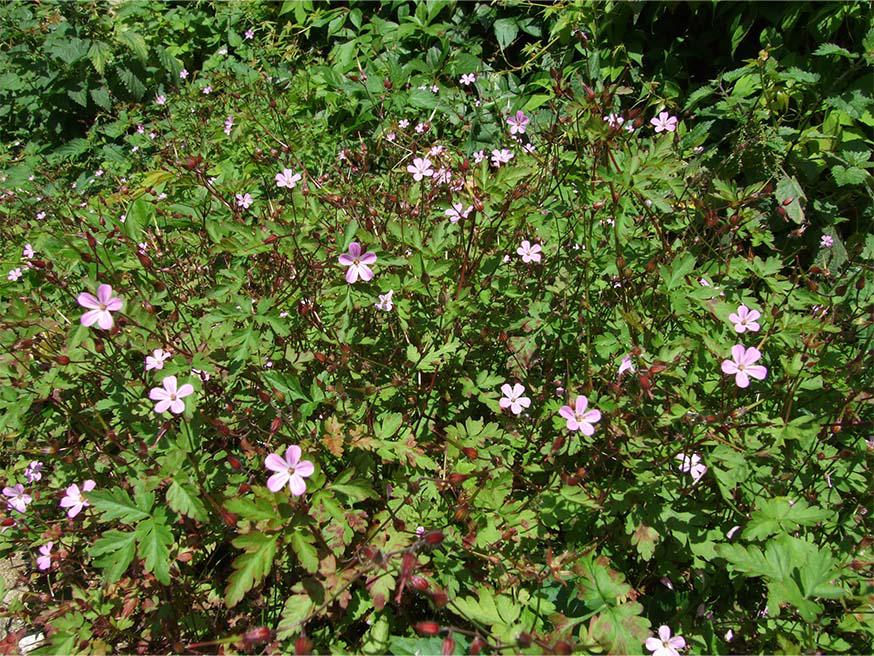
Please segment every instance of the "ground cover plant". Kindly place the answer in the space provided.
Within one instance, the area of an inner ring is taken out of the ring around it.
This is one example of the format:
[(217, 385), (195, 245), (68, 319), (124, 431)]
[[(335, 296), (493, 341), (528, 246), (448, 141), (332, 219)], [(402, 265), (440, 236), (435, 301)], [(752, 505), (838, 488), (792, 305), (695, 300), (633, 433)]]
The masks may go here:
[(874, 32), (867, 4), (677, 5), (408, 2), (327, 4), (11, 3), (5, 6), (0, 76), (3, 142), (0, 396), (4, 503), (0, 551), (14, 571), (3, 591), (9, 651), (26, 635), (40, 653), (649, 653), (864, 653), (871, 649), (872, 262), (871, 91)]

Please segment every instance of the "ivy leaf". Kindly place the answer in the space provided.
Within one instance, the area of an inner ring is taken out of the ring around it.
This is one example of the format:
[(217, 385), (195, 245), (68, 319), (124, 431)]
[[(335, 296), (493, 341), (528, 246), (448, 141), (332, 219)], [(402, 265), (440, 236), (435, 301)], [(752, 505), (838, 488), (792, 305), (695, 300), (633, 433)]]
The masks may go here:
[(153, 573), (158, 581), (166, 585), (170, 585), (169, 566), (170, 568), (169, 548), (174, 542), (171, 530), (163, 522), (151, 517), (138, 525), (135, 532), (138, 542), (138, 553), (144, 560), (146, 570)]
[(97, 567), (101, 568), (105, 579), (107, 583), (112, 583), (120, 579), (129, 566), (133, 559), (136, 551), (136, 534), (132, 532), (124, 532), (113, 529), (107, 531), (94, 544), (90, 550), (92, 557), (98, 558), (92, 562)]
[(263, 580), (271, 569), (275, 555), (278, 535), (270, 535), (257, 532), (240, 536), (231, 542), (236, 547), (245, 551), (231, 563), (234, 571), (230, 576), (225, 592), (225, 602), (228, 608), (232, 608), (241, 601), (245, 594)]

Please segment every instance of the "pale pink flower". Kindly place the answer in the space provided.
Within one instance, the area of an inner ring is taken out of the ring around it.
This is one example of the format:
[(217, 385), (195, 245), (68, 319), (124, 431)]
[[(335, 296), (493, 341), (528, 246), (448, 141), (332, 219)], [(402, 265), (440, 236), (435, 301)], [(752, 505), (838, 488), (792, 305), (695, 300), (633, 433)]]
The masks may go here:
[(436, 85), (432, 85), (431, 88), (432, 93), (436, 94), (439, 93), (439, 86), (435, 84)]
[(509, 408), (513, 414), (518, 415), (526, 408), (530, 407), (531, 403), (530, 398), (523, 396), (526, 388), (522, 385), (516, 382), (512, 387), (508, 384), (502, 384), (501, 391), (503, 396), (499, 401), (499, 406), (503, 409)]
[(742, 345), (739, 344), (732, 347), (732, 360), (724, 359), (720, 367), (725, 375), (736, 375), (736, 383), (738, 387), (745, 388), (749, 386), (749, 377), (759, 380), (765, 380), (767, 373), (767, 368), (761, 365), (754, 365), (761, 357), (760, 351), (754, 347), (747, 349)]
[(254, 29), (250, 28), (249, 29), (248, 28), (244, 34), (245, 38), (245, 39), (250, 40), (254, 38)]
[(500, 167), (502, 163), (507, 163), (514, 158), (514, 154), (508, 149), (504, 148), (502, 149), (494, 149), (491, 154), (491, 162), (494, 167)]
[(208, 382), (211, 376), (207, 371), (194, 368), (191, 369), (191, 374), (197, 376), (203, 382)]
[(43, 463), (39, 461), (31, 461), (24, 472), (24, 476), (27, 481), (31, 483), (41, 480), (42, 476)]
[(32, 497), (26, 493), (23, 485), (19, 483), (12, 486), (3, 487), (2, 493), (7, 499), (8, 506), (20, 513), (25, 513), (27, 509), (27, 505), (32, 502)]
[(529, 142), (530, 143), (527, 143), (522, 146), (523, 150), (529, 154), (533, 154), (536, 150), (536, 148), (534, 144)]
[(203, 86), (202, 92), (204, 95), (208, 95), (213, 91), (212, 86), (208, 85), (204, 87)]
[(155, 103), (160, 106), (162, 106), (166, 104), (166, 97), (163, 95), (157, 95), (155, 99)]
[(438, 157), (445, 152), (445, 147), (441, 145), (433, 145), (429, 150), (429, 156), (434, 157)]
[(426, 532), (424, 527), (422, 526), (418, 526), (415, 531), (417, 536), (421, 538), (422, 537), (424, 536), (425, 532)]
[(82, 315), (80, 320), (83, 326), (89, 327), (96, 323), (102, 330), (108, 330), (112, 328), (114, 323), (111, 313), (122, 310), (123, 302), (120, 298), (112, 296), (112, 287), (106, 283), (98, 286), (96, 297), (90, 293), (86, 292), (80, 293), (77, 298), (78, 304), (89, 310)]
[(736, 533), (741, 527), (739, 525), (735, 525), (730, 529), (726, 532), (726, 539), (731, 540)]
[(154, 350), (152, 355), (145, 358), (145, 371), (154, 370), (159, 370), (163, 368), (165, 361), (171, 357), (171, 353), (165, 351), (159, 348)]
[(151, 389), (149, 393), (150, 399), (157, 402), (154, 408), (155, 413), (161, 414), (169, 409), (172, 413), (177, 414), (183, 413), (185, 409), (185, 405), (182, 399), (190, 395), (195, 391), (191, 384), (185, 384), (177, 389), (177, 381), (176, 377), (171, 375), (164, 378), (162, 382), (162, 387), (156, 387)]
[(46, 216), (46, 212), (44, 211), (39, 211), (36, 215), (36, 219), (42, 221), (40, 220), (44, 220)]
[(433, 178), (432, 178), (435, 184), (441, 185), (445, 185), (449, 183), (451, 179), (451, 170), (445, 167), (442, 167), (434, 173)]
[(189, 71), (188, 73), (187, 69), (183, 68), (179, 73), (179, 77), (184, 80), (189, 76)]
[(680, 636), (671, 637), (671, 630), (667, 625), (661, 625), (658, 631), (658, 638), (652, 637), (646, 639), (645, 645), (648, 650), (652, 652), (652, 656), (679, 656), (679, 650), (686, 648), (686, 641)]
[(371, 265), (376, 262), (377, 256), (372, 252), (366, 252), (362, 254), (361, 246), (356, 241), (349, 244), (348, 252), (339, 256), (339, 263), (347, 267), (347, 271), (345, 276), (346, 280), (349, 284), (355, 283), (359, 277), (364, 281), (368, 281), (372, 279), (374, 274), (368, 265)]
[(431, 168), (432, 162), (426, 158), (414, 158), (413, 163), (407, 166), (407, 171), (412, 174), (415, 181), (420, 181), (425, 177), (432, 177), (434, 173), (433, 169)]
[(226, 135), (230, 135), (234, 124), (233, 116), (228, 116), (224, 123), (224, 132)]
[(395, 142), (396, 140), (396, 133), (392, 131), (389, 132), (385, 134), (386, 138), (386, 139), (391, 142)]
[(820, 242), (820, 246), (823, 248), (832, 248), (834, 241), (833, 237), (829, 235), (822, 235)]
[(307, 460), (301, 460), (301, 448), (296, 445), (292, 445), (287, 448), (284, 458), (275, 453), (271, 453), (265, 460), (265, 467), (269, 470), (275, 472), (267, 481), (267, 487), (272, 492), (278, 492), (287, 485), (294, 496), (302, 496), (306, 491), (306, 484), (304, 479), (311, 476), (314, 472), (314, 464)]
[(474, 163), (477, 164), (481, 163), (485, 158), (485, 154), (484, 150), (480, 150), (473, 153)]
[(139, 134), (144, 134), (145, 132), (145, 126), (141, 124), (137, 126), (136, 131)]
[(424, 122), (419, 122), (415, 127), (415, 131), (420, 134), (425, 132), (427, 131), (429, 127), (428, 123)]
[(463, 203), (453, 203), (452, 207), (448, 209), (444, 212), (444, 215), (449, 218), (450, 222), (457, 223), (460, 219), (467, 218), (469, 214), (473, 209), (472, 205), (465, 208)]
[(244, 209), (247, 209), (253, 204), (254, 200), (250, 193), (246, 193), (244, 194), (236, 194), (235, 196), (238, 206)]
[(68, 518), (72, 519), (80, 513), (83, 508), (90, 505), (86, 498), (82, 496), (83, 493), (92, 491), (96, 486), (96, 481), (89, 479), (84, 481), (81, 490), (77, 484), (72, 484), (66, 489), (65, 496), (60, 503), (61, 508), (68, 508), (67, 513)]
[(617, 376), (620, 380), (625, 371), (634, 371), (635, 367), (631, 359), (631, 355), (627, 355), (622, 358), (617, 374)]
[(379, 310), (387, 312), (393, 310), (393, 290), (389, 290), (386, 294), (379, 294), (379, 300), (374, 306)]
[(690, 455), (684, 454), (676, 454), (675, 459), (680, 461), (680, 471), (686, 473), (690, 473), (693, 479), (693, 483), (697, 483), (702, 478), (708, 469), (701, 461), (700, 455), (694, 454)]
[(507, 122), (510, 126), (510, 134), (512, 135), (525, 133), (530, 119), (520, 110), (513, 116), (507, 119)]
[(677, 126), (678, 120), (676, 116), (670, 116), (668, 112), (661, 112), (657, 118), (656, 117), (652, 118), (650, 122), (654, 127), (657, 134), (663, 131), (674, 132)]
[(10, 281), (17, 281), (23, 274), (21, 268), (17, 267), (9, 271), (6, 278)]
[(36, 558), (37, 568), (41, 571), (49, 570), (51, 566), (51, 553), (54, 543), (50, 541), (40, 547), (38, 551), (40, 555)]
[(542, 248), (540, 244), (532, 244), (527, 240), (523, 240), (519, 248), (517, 248), (517, 254), (521, 256), (523, 262), (527, 264), (533, 262), (538, 264), (541, 260), (541, 254)]
[(459, 81), (461, 85), (465, 86), (469, 86), (476, 81), (476, 75), (473, 73), (468, 73), (461, 76)]
[(302, 175), (299, 173), (295, 173), (292, 169), (286, 168), (281, 172), (276, 174), (275, 179), (277, 187), (291, 189), (295, 188), (298, 182), (302, 179)]
[(410, 125), (410, 121), (407, 119), (402, 119), (398, 122), (398, 126), (401, 130), (406, 128)]
[(594, 432), (594, 424), (600, 421), (601, 417), (600, 411), (594, 408), (587, 411), (588, 403), (587, 397), (579, 394), (576, 398), (574, 407), (567, 405), (560, 408), (559, 412), (560, 416), (566, 419), (566, 426), (569, 431), (579, 431), (587, 436), (591, 436)]
[(760, 331), (760, 326), (757, 321), (761, 315), (757, 310), (751, 310), (744, 305), (740, 305), (737, 309), (737, 312), (729, 314), (729, 320), (733, 323), (737, 333), (743, 333), (747, 331), (756, 332)]
[(602, 119), (608, 123), (609, 127), (614, 129), (620, 127), (624, 123), (625, 119), (620, 115), (614, 113), (610, 113)]
[(633, 133), (635, 131), (635, 127), (634, 123), (629, 121), (629, 122), (625, 123), (624, 128), (625, 131), (629, 133)]

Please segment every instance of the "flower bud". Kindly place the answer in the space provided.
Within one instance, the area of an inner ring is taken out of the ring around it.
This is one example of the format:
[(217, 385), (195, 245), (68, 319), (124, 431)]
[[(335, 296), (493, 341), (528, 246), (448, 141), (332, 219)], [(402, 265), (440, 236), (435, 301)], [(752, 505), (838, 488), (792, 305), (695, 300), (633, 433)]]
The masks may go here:
[(305, 636), (301, 635), (296, 639), (295, 644), (295, 656), (303, 656), (311, 654), (313, 649), (313, 643)]
[(429, 586), (428, 581), (424, 578), (420, 576), (415, 575), (410, 578), (410, 583), (413, 588), (419, 591), (424, 592), (428, 590)]
[(431, 597), (432, 601), (436, 607), (441, 608), (447, 605), (449, 600), (448, 595), (445, 591), (440, 589), (436, 589), (431, 593)]
[(442, 649), (441, 652), (442, 656), (450, 656), (454, 653), (455, 647), (455, 640), (449, 635), (444, 638), (442, 645)]
[(434, 531), (430, 531), (423, 536), (424, 541), (428, 544), (433, 545), (437, 545), (441, 543), (444, 539), (443, 533), (439, 529)]
[(415, 624), (415, 629), (418, 634), (422, 636), (436, 636), (440, 630), (440, 626), (436, 622), (428, 621), (422, 621)]
[(64, 366), (70, 363), (70, 360), (68, 356), (65, 355), (61, 355), (56, 358), (56, 362), (61, 365)]

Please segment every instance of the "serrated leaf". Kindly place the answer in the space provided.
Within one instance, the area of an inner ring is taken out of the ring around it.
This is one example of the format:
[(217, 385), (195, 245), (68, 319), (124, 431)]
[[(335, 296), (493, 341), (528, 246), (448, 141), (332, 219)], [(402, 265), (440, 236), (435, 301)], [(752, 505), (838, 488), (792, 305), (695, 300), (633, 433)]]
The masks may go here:
[(105, 87), (95, 88), (90, 90), (90, 94), (92, 99), (96, 105), (105, 110), (110, 110), (112, 105), (111, 97), (108, 91)]
[(642, 605), (636, 602), (629, 602), (614, 606), (609, 606), (592, 618), (589, 624), (589, 636), (612, 654), (623, 654), (640, 653), (640, 644), (645, 641), (649, 634), (650, 621), (641, 616), (643, 609)]
[(270, 535), (257, 532), (240, 536), (231, 542), (236, 547), (245, 551), (235, 559), (232, 564), (234, 571), (230, 576), (225, 591), (225, 602), (228, 608), (232, 608), (241, 601), (245, 594), (261, 582), (271, 570), (276, 550), (278, 535)]
[(138, 100), (142, 98), (146, 90), (145, 86), (133, 72), (126, 68), (121, 68), (117, 73), (120, 80), (124, 86), (133, 97)]
[(754, 511), (750, 520), (743, 532), (744, 539), (753, 540), (759, 540), (775, 534), (791, 531), (800, 526), (811, 526), (828, 519), (830, 515), (826, 510), (810, 506), (803, 498), (793, 501), (785, 496), (760, 502), (758, 510)]
[(240, 517), (255, 522), (279, 518), (277, 512), (273, 505), (267, 499), (248, 497), (230, 498), (224, 502), (224, 507), (229, 511), (236, 514)]
[(130, 30), (125, 30), (117, 33), (117, 40), (128, 48), (140, 61), (145, 62), (148, 58), (148, 47), (143, 36), (137, 32)]
[(310, 534), (303, 530), (296, 530), (291, 537), (291, 546), (298, 558), (298, 560), (307, 572), (313, 574), (317, 572), (319, 567), (319, 560), (317, 550), (313, 544), (314, 540)]
[(174, 542), (171, 530), (163, 523), (152, 517), (142, 522), (136, 527), (136, 535), (138, 543), (138, 553), (144, 560), (146, 570), (153, 573), (158, 581), (166, 585), (170, 585), (169, 566), (170, 568), (169, 548)]
[(158, 49), (158, 58), (163, 68), (169, 73), (169, 77), (174, 80), (179, 79), (179, 74), (182, 69), (182, 62), (169, 51), (167, 47)]
[(91, 506), (103, 514), (101, 520), (105, 522), (116, 520), (129, 524), (134, 524), (151, 516), (139, 507), (125, 490), (116, 487), (109, 490), (98, 490), (87, 493), (87, 497)]
[(830, 56), (835, 55), (848, 58), (855, 58), (858, 56), (844, 48), (832, 43), (822, 43), (813, 53), (814, 56)]
[(493, 27), (499, 47), (503, 50), (515, 40), (519, 31), (517, 22), (515, 18), (501, 18), (494, 22)]
[(277, 639), (284, 640), (294, 636), (300, 632), (302, 624), (309, 618), (309, 616), (316, 607), (316, 604), (308, 593), (302, 592), (291, 596), (286, 600), (277, 629)]
[(102, 537), (98, 539), (90, 549), (91, 556), (97, 559), (92, 563), (103, 570), (103, 574), (107, 583), (112, 583), (120, 579), (131, 563), (136, 553), (136, 534), (132, 532), (124, 532), (112, 529), (105, 532)]
[(641, 557), (645, 560), (650, 560), (654, 554), (656, 546), (660, 537), (659, 533), (653, 528), (640, 523), (631, 536), (631, 544), (635, 546)]
[(99, 41), (94, 41), (88, 51), (88, 56), (92, 64), (97, 72), (102, 75), (105, 70), (105, 68), (111, 57), (112, 53), (111, 48), (105, 42)]
[(208, 516), (207, 510), (200, 497), (199, 493), (192, 483), (188, 482), (181, 483), (174, 480), (167, 490), (166, 497), (169, 507), (176, 512), (201, 522), (207, 521)]

